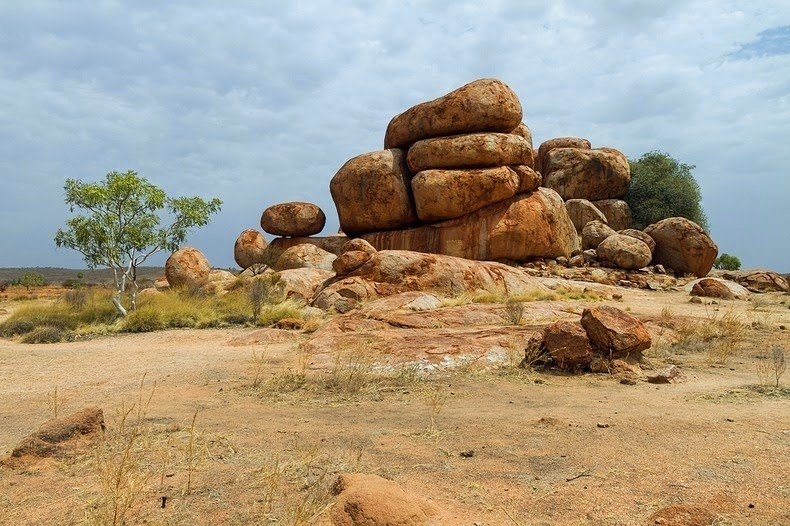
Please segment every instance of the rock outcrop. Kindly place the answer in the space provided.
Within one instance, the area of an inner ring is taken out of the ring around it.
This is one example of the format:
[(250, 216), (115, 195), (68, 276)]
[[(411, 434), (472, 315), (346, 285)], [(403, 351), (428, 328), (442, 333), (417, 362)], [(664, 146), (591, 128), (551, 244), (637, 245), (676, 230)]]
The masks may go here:
[(698, 277), (705, 277), (711, 269), (718, 254), (718, 247), (699, 225), (685, 218), (675, 217), (662, 220), (645, 228), (644, 232), (656, 241), (656, 247), (652, 262), (661, 264), (674, 270), (676, 275), (692, 274)]
[(735, 295), (729, 288), (729, 287), (720, 281), (712, 278), (702, 278), (695, 283), (692, 287), (690, 294), (694, 296), (708, 297), (722, 299), (734, 299)]
[(289, 248), (283, 251), (272, 268), (278, 271), (290, 269), (303, 268), (316, 268), (331, 271), (333, 262), (338, 256), (311, 244), (301, 244)]
[(582, 249), (597, 249), (598, 245), (608, 237), (616, 234), (617, 232), (606, 224), (600, 221), (589, 221), (583, 228), (581, 232), (582, 244)]
[(592, 147), (589, 140), (583, 138), (569, 137), (559, 137), (545, 141), (539, 146), (535, 169), (544, 174), (548, 163), (548, 156), (551, 151), (558, 148), (567, 148), (584, 149), (588, 150)]
[(559, 368), (566, 370), (582, 369), (588, 366), (593, 357), (593, 349), (584, 327), (578, 322), (572, 322), (561, 320), (545, 328), (543, 335), (543, 344)]
[(584, 199), (571, 199), (565, 201), (565, 206), (569, 216), (575, 227), (578, 233), (582, 232), (585, 225), (591, 221), (598, 221), (604, 224), (609, 224), (606, 217), (591, 201)]
[[(624, 200), (617, 199), (594, 200), (592, 204), (603, 213), (607, 220), (607, 224), (616, 231), (618, 231), (631, 228), (632, 222), (632, 214), (629, 205)], [(630, 184), (630, 170), (629, 172), (629, 186)]]

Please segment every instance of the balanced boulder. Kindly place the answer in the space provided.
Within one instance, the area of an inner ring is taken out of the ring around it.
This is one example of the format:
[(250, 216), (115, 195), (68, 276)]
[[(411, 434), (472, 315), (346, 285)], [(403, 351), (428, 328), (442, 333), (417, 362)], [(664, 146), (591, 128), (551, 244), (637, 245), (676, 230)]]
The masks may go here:
[(415, 224), (417, 220), (411, 193), (410, 176), (407, 166), (404, 151), (397, 149), (391, 149), (359, 155), (346, 162), (330, 181), (330, 190), (337, 209), (341, 228), (346, 233), (352, 235), (375, 231), (409, 227)]
[(234, 258), (237, 264), (243, 270), (257, 264), (261, 264), (265, 263), (265, 250), (268, 244), (262, 234), (258, 231), (254, 229), (247, 229), (242, 232), (237, 239), (234, 246)]
[(591, 201), (623, 197), (628, 190), (630, 183), (630, 169), (627, 158), (619, 151), (609, 148), (604, 148), (592, 150), (576, 148), (556, 148), (549, 151), (542, 165), (543, 173), (543, 185), (556, 191), (565, 199), (587, 199)]
[(603, 200), (593, 201), (593, 205), (600, 210), (607, 219), (607, 224), (616, 231), (618, 231), (630, 228), (632, 223), (632, 214), (628, 203), (619, 199), (605, 199)]
[(630, 270), (635, 270), (645, 267), (650, 264), (652, 256), (648, 245), (639, 239), (629, 236), (616, 233), (607, 237), (597, 246), (596, 253), (598, 259), (601, 263), (620, 268)]
[(165, 266), (165, 272), (166, 278), (171, 287), (198, 287), (207, 282), (211, 270), (211, 266), (203, 253), (198, 249), (191, 247), (184, 247), (171, 254), (166, 261)]
[(505, 133), (476, 133), (426, 139), (418, 141), (408, 149), (407, 159), (409, 168), (414, 174), (424, 170), (439, 169), (481, 168), (514, 165), (532, 165), (532, 149), (526, 139), (518, 135)]
[(718, 253), (718, 247), (699, 225), (685, 218), (679, 217), (675, 217), (662, 220), (647, 227), (644, 232), (656, 241), (656, 247), (652, 261), (673, 269), (676, 275), (692, 274), (701, 277), (706, 276), (712, 267)]
[(409, 229), (365, 234), (361, 236), (379, 250), (410, 250), (455, 256), (470, 259), (491, 261), (496, 260), (524, 261), (534, 257), (569, 257), (577, 245), (577, 234), (560, 197), (550, 189), (540, 188), (529, 194), (520, 194), (458, 218)]
[(385, 148), (407, 148), (417, 141), (429, 138), (479, 132), (497, 132), (508, 133), (520, 124), (522, 117), (522, 108), (518, 97), (507, 85), (496, 79), (480, 79), (465, 85), (437, 99), (419, 104), (394, 117), (388, 125), (385, 137)]
[(267, 208), (263, 213), (261, 219), (261, 226), (265, 232), (277, 236), (286, 236), (290, 237), (309, 236), (319, 233), (324, 228), (326, 217), (323, 211), (315, 204), (303, 202), (290, 202), (273, 205)]

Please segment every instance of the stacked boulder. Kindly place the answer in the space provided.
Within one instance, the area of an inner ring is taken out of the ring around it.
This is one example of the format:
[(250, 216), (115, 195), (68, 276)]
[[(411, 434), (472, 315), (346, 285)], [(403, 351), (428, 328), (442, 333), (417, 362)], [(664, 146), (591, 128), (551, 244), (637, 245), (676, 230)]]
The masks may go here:
[(502, 82), (494, 79), (482, 79), (466, 85), (440, 98), (414, 106), (392, 119), (386, 131), (384, 150), (359, 155), (343, 165), (330, 182), (330, 190), (337, 209), (342, 230), (351, 237), (362, 237), (378, 250), (409, 250), (456, 256), (469, 259), (522, 261), (535, 257), (569, 256), (575, 247), (576, 233), (559, 195), (551, 189), (541, 188), (541, 177), (535, 170), (531, 134), (522, 120), (521, 104), (514, 92)]

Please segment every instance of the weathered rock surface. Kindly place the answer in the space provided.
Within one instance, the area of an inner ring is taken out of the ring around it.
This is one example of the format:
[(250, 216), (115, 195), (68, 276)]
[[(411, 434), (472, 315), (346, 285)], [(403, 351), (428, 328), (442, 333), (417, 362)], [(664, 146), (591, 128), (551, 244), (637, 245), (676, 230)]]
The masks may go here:
[(577, 148), (556, 148), (550, 150), (543, 165), (543, 185), (556, 191), (565, 199), (587, 199), (594, 202), (600, 200), (620, 198), (625, 195), (630, 184), (630, 169), (627, 158), (619, 151), (608, 148), (590, 150)]
[(643, 230), (656, 241), (656, 247), (653, 257), (653, 262), (672, 268), (677, 275), (693, 274), (700, 278), (706, 276), (713, 266), (718, 253), (718, 247), (699, 225), (687, 219), (679, 217), (665, 219), (649, 226)]
[(205, 283), (200, 290), (207, 294), (224, 294), (234, 287), (238, 279), (236, 275), (229, 271), (221, 269), (212, 269)]
[(608, 224), (606, 217), (593, 203), (585, 199), (570, 199), (565, 202), (565, 206), (569, 216), (575, 227), (577, 232), (581, 233), (585, 225), (591, 221), (598, 221), (604, 224)]
[(318, 290), (323, 287), (324, 283), (329, 279), (334, 277), (334, 272), (317, 268), (294, 268), (280, 271), (276, 273), (277, 281), (277, 286), (284, 299), (294, 299), (308, 303), (312, 300)]
[(348, 274), (359, 268), (371, 258), (373, 254), (372, 253), (359, 250), (349, 250), (344, 252), (333, 261), (332, 266), (335, 273), (339, 276)]
[(429, 138), (479, 132), (497, 132), (508, 133), (520, 124), (522, 117), (522, 108), (517, 96), (508, 86), (496, 79), (480, 79), (465, 85), (437, 99), (419, 104), (394, 117), (388, 125), (384, 143), (386, 148), (406, 148), (417, 141)]
[(598, 245), (609, 236), (617, 234), (617, 232), (606, 224), (599, 221), (591, 221), (585, 224), (581, 232), (582, 242), (582, 249), (597, 249)]
[(340, 475), (333, 487), (333, 493), (338, 496), (330, 514), (333, 526), (424, 526), (431, 516), (436, 514), (437, 509), (420, 495), (406, 491), (397, 483), (372, 474), (348, 473)]
[(237, 264), (243, 270), (257, 264), (265, 264), (265, 250), (268, 245), (263, 235), (258, 231), (254, 229), (247, 229), (242, 232), (237, 239), (234, 245), (234, 258)]
[(341, 253), (349, 251), (361, 251), (371, 255), (375, 253), (376, 249), (370, 243), (365, 240), (360, 238), (355, 238), (357, 239), (352, 239), (343, 244), (341, 248)]
[(416, 223), (417, 219), (411, 194), (410, 177), (404, 152), (398, 149), (389, 149), (359, 155), (346, 162), (338, 171), (330, 182), (330, 191), (337, 209), (341, 228), (345, 233), (353, 235), (374, 231), (408, 227)]
[(597, 247), (596, 252), (598, 258), (600, 262), (624, 269), (631, 270), (639, 269), (649, 265), (652, 257), (650, 250), (647, 244), (640, 240), (634, 237), (615, 233), (605, 238)]
[(459, 218), (443, 222), (405, 230), (372, 233), (361, 236), (379, 250), (411, 250), (486, 261), (499, 260), (523, 261), (535, 257), (548, 257), (569, 256), (577, 245), (576, 232), (560, 197), (552, 190), (541, 188), (528, 195), (516, 195), (508, 200), (493, 204)]
[(211, 266), (203, 253), (198, 249), (191, 247), (184, 247), (170, 255), (165, 264), (165, 273), (168, 283), (173, 287), (198, 287), (207, 281), (211, 270)]
[(717, 279), (711, 278), (700, 278), (692, 287), (690, 293), (693, 296), (709, 297), (723, 299), (731, 299), (735, 298), (735, 294), (731, 291), (729, 287)]
[(493, 168), (456, 170), (425, 170), (415, 175), (411, 182), (417, 214), (423, 222), (435, 222), (458, 217), (473, 212), (491, 204), (508, 199), (517, 193), (520, 185), (520, 178), (514, 170), (505, 166)]
[(698, 295), (693, 292), (694, 288), (702, 281), (708, 282), (704, 285), (703, 285), (701, 290), (712, 289), (712, 287), (709, 282), (716, 282), (721, 286), (726, 288), (732, 297), (745, 300), (751, 296), (751, 292), (745, 287), (735, 282), (728, 279), (724, 279), (713, 277), (705, 277), (696, 279), (687, 283), (683, 288), (684, 291), (692, 295)]
[(285, 249), (302, 244), (310, 244), (329, 252), (338, 255), (342, 252), (343, 245), (348, 241), (348, 237), (344, 235), (331, 235), (333, 236), (311, 237), (277, 238), (273, 239), (269, 246), (270, 255), (277, 255), (273, 259), (272, 263), (276, 262), (277, 258)]
[(639, 239), (645, 243), (649, 248), (652, 254), (654, 253), (656, 245), (655, 241), (647, 234), (640, 230), (634, 229), (625, 229), (623, 230), (619, 230), (618, 233), (624, 235), (632, 237)]
[(543, 343), (559, 368), (566, 370), (582, 369), (588, 366), (593, 356), (593, 348), (585, 330), (580, 323), (561, 320), (545, 328), (543, 335)]
[(340, 276), (329, 282), (317, 295), (312, 305), (324, 309), (335, 307), (338, 302), (355, 304), (359, 302), (409, 291), (432, 292), (447, 296), (485, 291), (497, 294), (520, 294), (534, 291), (549, 292), (536, 279), (515, 268), (498, 263), (473, 261), (449, 256), (398, 250), (380, 250), (363, 265), (346, 276)]
[(777, 273), (769, 271), (746, 271), (738, 274), (737, 282), (752, 292), (786, 292), (790, 291), (790, 286), (784, 277)]
[(11, 461), (25, 457), (43, 457), (60, 456), (78, 447), (76, 442), (83, 438), (98, 434), (104, 428), (104, 418), (102, 409), (95, 407), (88, 407), (67, 416), (55, 418), (46, 422), (34, 433), (23, 439), (12, 451), (10, 457)]
[(571, 137), (559, 137), (544, 141), (539, 147), (534, 168), (545, 176), (545, 170), (547, 166), (547, 159), (548, 155), (553, 149), (562, 148), (591, 149), (591, 144), (587, 139)]
[[(522, 122), (515, 128), (509, 133), (520, 136), (525, 139), (528, 143), (530, 148), (533, 152), (533, 158), (535, 155), (533, 148), (533, 137), (532, 133), (530, 129), (526, 124)], [(534, 167), (533, 163), (528, 165)]]
[(617, 308), (604, 305), (585, 309), (582, 314), (581, 323), (594, 347), (606, 358), (639, 358), (643, 350), (650, 348), (652, 338), (640, 320), (629, 314)]
[[(607, 219), (607, 224), (615, 230), (618, 231), (631, 228), (632, 222), (632, 214), (629, 205), (625, 201), (618, 199), (605, 199), (592, 202), (604, 215)], [(629, 185), (630, 183), (630, 168), (629, 170)]]
[(525, 165), (515, 165), (508, 167), (519, 175), (520, 185), (517, 193), (529, 193), (538, 189), (542, 183), (542, 176), (533, 169)]
[(522, 136), (505, 133), (476, 133), (426, 139), (417, 142), (409, 148), (407, 156), (408, 166), (413, 174), (425, 170), (497, 167), (512, 165), (532, 165), (532, 147)]
[(303, 268), (316, 268), (331, 271), (333, 270), (332, 263), (338, 256), (311, 244), (301, 244), (289, 248), (283, 251), (272, 268), (278, 271), (290, 269)]
[(278, 236), (297, 237), (314, 235), (320, 232), (324, 228), (326, 217), (323, 211), (315, 204), (303, 202), (290, 202), (273, 205), (265, 209), (261, 217), (261, 226), (265, 232)]

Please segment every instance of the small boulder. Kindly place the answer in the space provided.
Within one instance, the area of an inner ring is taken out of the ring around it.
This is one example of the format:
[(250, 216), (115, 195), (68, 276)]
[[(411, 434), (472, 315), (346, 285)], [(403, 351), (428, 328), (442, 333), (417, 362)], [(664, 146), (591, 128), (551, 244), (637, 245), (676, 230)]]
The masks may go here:
[(605, 305), (584, 309), (582, 314), (581, 323), (594, 347), (606, 358), (624, 358), (629, 357), (633, 359), (641, 357), (641, 352), (651, 347), (651, 339), (650, 335), (640, 320), (629, 314), (617, 308)]
[(598, 221), (605, 224), (608, 224), (606, 216), (591, 202), (586, 199), (570, 199), (565, 201), (565, 206), (569, 216), (575, 227), (577, 232), (581, 233), (585, 225), (591, 221)]
[(407, 491), (394, 482), (372, 474), (348, 473), (340, 475), (333, 487), (333, 493), (338, 496), (330, 513), (332, 524), (336, 526), (417, 526), (424, 525), (437, 511), (435, 507), (419, 495)]
[(725, 284), (718, 280), (711, 278), (702, 278), (693, 285), (690, 293), (692, 296), (709, 297), (723, 299), (733, 299), (736, 297)]
[(544, 329), (543, 340), (546, 349), (551, 355), (559, 368), (570, 371), (587, 367), (593, 357), (593, 348), (585, 330), (579, 322), (559, 321)]
[(496, 79), (480, 79), (465, 85), (437, 99), (419, 104), (394, 117), (387, 127), (385, 138), (385, 148), (406, 148), (417, 141), (430, 138), (477, 132), (497, 132), (508, 133), (520, 124), (522, 117), (522, 108), (518, 97), (507, 85)]
[(308, 244), (302, 244), (289, 248), (282, 252), (273, 267), (277, 271), (300, 268), (315, 268), (332, 271), (332, 264), (337, 256), (314, 245)]
[(649, 248), (652, 256), (653, 252), (654, 253), (656, 245), (655, 241), (647, 234), (642, 231), (635, 229), (625, 229), (617, 231), (618, 233), (624, 235), (633, 237), (639, 239), (645, 243)]
[(370, 260), (373, 254), (359, 250), (350, 250), (344, 252), (333, 261), (332, 265), (333, 269), (338, 276), (346, 275), (356, 270)]
[(608, 237), (617, 234), (617, 232), (606, 224), (600, 221), (591, 221), (585, 224), (581, 232), (582, 242), (583, 249), (597, 249), (598, 245)]
[(592, 202), (603, 214), (607, 219), (607, 224), (615, 230), (618, 231), (630, 228), (633, 222), (630, 208), (627, 202), (619, 199), (605, 199)]
[(752, 292), (790, 292), (790, 286), (784, 277), (777, 273), (769, 271), (751, 271), (740, 274), (736, 279), (738, 283), (745, 287)]
[(545, 141), (539, 146), (534, 168), (538, 171), (545, 175), (545, 170), (547, 166), (547, 159), (550, 152), (555, 149), (560, 148), (570, 148), (585, 149), (590, 150), (591, 144), (589, 140), (583, 138), (569, 137), (559, 137), (550, 139)]
[(340, 253), (351, 251), (361, 251), (371, 255), (375, 254), (377, 251), (369, 242), (361, 238), (356, 238), (350, 240), (343, 244)]
[(171, 254), (165, 264), (165, 273), (167, 281), (172, 287), (198, 287), (207, 282), (211, 270), (211, 266), (203, 253), (198, 249), (191, 247), (184, 247)]
[(346, 162), (333, 177), (330, 183), (330, 191), (337, 210), (342, 231), (350, 235), (412, 226), (417, 222), (417, 218), (412, 197), (410, 182), (411, 177), (407, 167), (404, 151), (397, 149), (390, 149), (359, 155)]
[(564, 148), (555, 148), (550, 151), (543, 165), (543, 185), (556, 191), (566, 200), (579, 198), (594, 201), (624, 197), (630, 185), (630, 168), (627, 158), (619, 151), (609, 148), (594, 149)]
[(648, 245), (639, 239), (633, 237), (615, 233), (605, 238), (598, 246), (596, 250), (597, 257), (601, 263), (608, 264), (622, 269), (633, 270), (639, 269), (648, 266), (652, 256)]
[(262, 234), (258, 231), (254, 229), (247, 229), (242, 232), (237, 239), (234, 246), (234, 258), (237, 264), (243, 270), (257, 264), (265, 264), (265, 250), (268, 244)]
[(418, 141), (409, 148), (407, 158), (409, 168), (414, 174), (424, 170), (447, 169), (482, 168), (515, 165), (532, 165), (532, 152), (530, 144), (521, 136), (507, 133), (476, 133), (443, 137), (439, 137)]
[(653, 257), (653, 262), (661, 264), (674, 270), (676, 275), (692, 274), (701, 277), (706, 276), (711, 269), (716, 259), (718, 252), (718, 247), (699, 225), (685, 218), (679, 217), (675, 217), (662, 220), (645, 228), (644, 232), (656, 241), (656, 247)]
[(518, 173), (506, 166), (501, 167), (459, 170), (436, 169), (423, 171), (415, 175), (411, 182), (417, 214), (421, 221), (430, 223), (454, 218), (471, 213), (484, 207), (507, 199), (516, 194), (520, 185)]
[(324, 228), (326, 217), (323, 211), (315, 204), (303, 202), (290, 202), (273, 205), (265, 209), (261, 217), (261, 226), (265, 232), (277, 236), (294, 237), (309, 236), (319, 233)]

